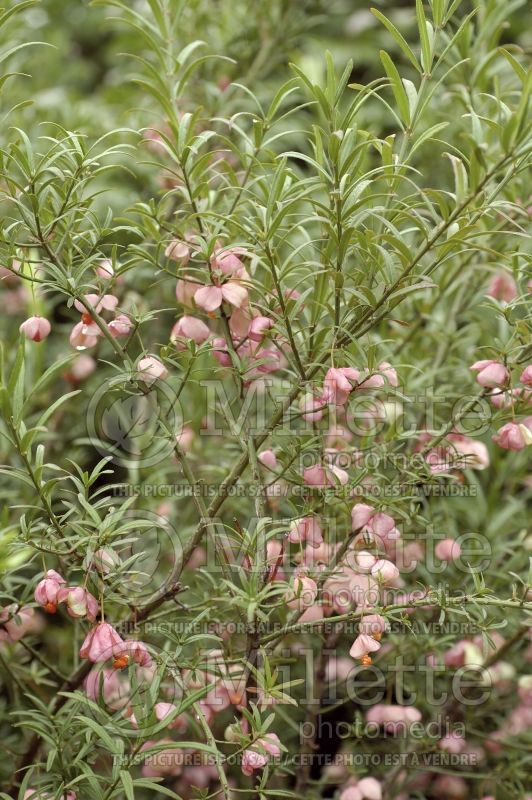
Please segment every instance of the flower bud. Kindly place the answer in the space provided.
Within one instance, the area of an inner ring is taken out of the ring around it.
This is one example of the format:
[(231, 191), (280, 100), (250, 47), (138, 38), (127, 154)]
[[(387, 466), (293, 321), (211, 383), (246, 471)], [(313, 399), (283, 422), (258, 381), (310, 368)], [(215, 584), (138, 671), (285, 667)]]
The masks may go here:
[(48, 320), (40, 316), (33, 316), (24, 321), (20, 326), (19, 330), (27, 338), (35, 342), (39, 342), (46, 338), (51, 333), (51, 325)]
[(34, 594), (36, 602), (48, 613), (56, 613), (57, 606), (60, 601), (59, 596), (61, 589), (67, 582), (55, 570), (48, 570), (44, 578), (38, 583)]
[(477, 377), (477, 381), (481, 386), (491, 388), (503, 385), (507, 383), (510, 377), (509, 371), (503, 364), (494, 360), (482, 360), (474, 363), (469, 369), (478, 372)]
[(435, 553), (438, 559), (447, 562), (457, 560), (461, 554), (461, 548), (459, 543), (451, 538), (447, 538), (437, 543), (435, 549)]
[(163, 380), (167, 378), (169, 373), (167, 369), (160, 360), (152, 356), (147, 356), (139, 361), (137, 367), (140, 379), (143, 380), (146, 384), (151, 385), (161, 379)]

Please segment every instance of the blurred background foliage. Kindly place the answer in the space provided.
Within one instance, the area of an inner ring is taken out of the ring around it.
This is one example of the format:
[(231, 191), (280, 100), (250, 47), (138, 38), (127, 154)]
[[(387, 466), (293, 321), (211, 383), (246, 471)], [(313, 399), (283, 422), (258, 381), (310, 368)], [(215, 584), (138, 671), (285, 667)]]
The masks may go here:
[[(275, 0), (266, 3), (244, 0), (229, 3), (212, 0), (190, 0), (183, 11), (180, 46), (199, 39), (206, 43), (205, 52), (234, 59), (234, 63), (219, 59), (209, 60), (191, 80), (189, 96), (183, 99), (183, 113), (202, 105), (207, 116), (240, 112), (249, 100), (241, 89), (227, 86), (231, 80), (244, 85), (266, 103), (289, 75), (288, 63), (296, 64), (313, 80), (320, 83), (325, 73), (324, 51), (329, 49), (339, 70), (351, 59), (354, 63), (350, 81), (365, 84), (383, 75), (379, 49), (387, 49), (403, 77), (413, 79), (413, 69), (384, 26), (370, 11), (372, 6), (388, 16), (409, 43), (417, 45), (415, 5), (411, 0), (364, 2), (360, 0)], [(23, 13), (3, 32), (6, 46), (31, 40), (44, 42), (19, 51), (15, 59), (15, 68), (29, 77), (18, 77), (4, 86), (3, 110), (19, 102), (21, 94), (30, 103), (11, 114), (7, 123), (24, 128), (31, 135), (41, 123), (53, 121), (93, 139), (117, 127), (141, 128), (158, 122), (153, 115), (153, 102), (131, 78), (136, 68), (128, 54), (142, 53), (145, 48), (140, 36), (113, 18), (117, 14), (107, 7), (78, 0), (41, 0)], [(460, 17), (477, 8), (475, 38), (476, 70), (483, 67), (483, 55), (491, 51), (497, 36), (499, 44), (516, 43), (525, 51), (530, 51), (532, 34), (525, 0), (474, 2), (460, 3)], [(113, 185), (113, 191), (105, 200), (115, 208), (122, 208), (129, 202), (138, 200), (145, 175), (140, 171)], [(395, 128), (383, 105), (371, 102), (362, 108), (360, 125), (367, 124), (376, 136), (385, 136)], [(468, 63), (454, 73), (455, 84), (468, 85), (472, 70)], [(147, 2), (136, 0), (129, 4), (149, 21), (151, 13)], [(500, 63), (484, 65), (490, 72), (502, 69)], [(456, 97), (448, 93), (445, 102), (456, 103)]]

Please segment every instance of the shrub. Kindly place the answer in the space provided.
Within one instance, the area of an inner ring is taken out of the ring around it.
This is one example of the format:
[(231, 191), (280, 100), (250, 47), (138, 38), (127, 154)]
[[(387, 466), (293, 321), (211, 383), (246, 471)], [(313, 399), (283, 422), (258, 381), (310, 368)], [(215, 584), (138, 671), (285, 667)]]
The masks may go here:
[(530, 585), (525, 505), (530, 489), (526, 455), (532, 441), (528, 239), (529, 95), (523, 3), (429, 1), (371, 11), (345, 3), (154, 0), (92, 4), (12, 3), (0, 19), (6, 44), (1, 168), (3, 339), (0, 394), (2, 483), (0, 662), (5, 798), (275, 798), (525, 798), (528, 730), (530, 723)]

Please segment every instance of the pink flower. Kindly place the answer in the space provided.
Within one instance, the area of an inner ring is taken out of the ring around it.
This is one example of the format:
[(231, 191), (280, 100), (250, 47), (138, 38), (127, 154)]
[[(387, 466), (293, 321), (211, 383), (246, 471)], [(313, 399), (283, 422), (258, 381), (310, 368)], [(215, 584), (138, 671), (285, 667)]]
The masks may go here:
[(513, 422), (509, 422), (501, 427), (492, 438), (494, 442), (504, 449), (518, 451), (523, 449), (532, 442), (532, 438), (528, 426), (524, 424), (520, 424)]
[(194, 297), (195, 304), (207, 313), (211, 313), (222, 305), (222, 302), (226, 301), (239, 309), (247, 303), (248, 295), (247, 289), (235, 281), (229, 281), (219, 286), (206, 286), (196, 290)]
[(96, 361), (90, 356), (86, 354), (83, 354), (76, 357), (71, 363), (69, 371), (65, 375), (65, 379), (74, 384), (84, 380), (92, 374), (96, 368)]
[(176, 434), (176, 443), (183, 451), (188, 452), (191, 448), (195, 437), (195, 433), (193, 429), (189, 426), (183, 426), (180, 432)]
[[(96, 313), (100, 314), (103, 310), (114, 311), (118, 303), (118, 298), (111, 294), (97, 295), (99, 294), (89, 294), (84, 297), (84, 299), (92, 308)], [(89, 319), (82, 320), (88, 323), (90, 321), (90, 314), (80, 300), (76, 300), (74, 303), (75, 308), (84, 316), (88, 316)]]
[(324, 467), (320, 465), (314, 465), (316, 466), (306, 468), (303, 473), (303, 478), (306, 484), (312, 486), (324, 486), (328, 485), (328, 478)]
[(60, 603), (65, 602), (67, 607), (67, 613), (74, 618), (87, 618), (90, 622), (94, 622), (99, 610), (98, 602), (90, 592), (83, 587), (61, 588), (58, 594), (58, 600)]
[(338, 406), (344, 405), (347, 401), (349, 395), (353, 388), (351, 380), (357, 380), (359, 376), (358, 370), (347, 368), (336, 368), (332, 367), (327, 372), (325, 376), (322, 398), (325, 403), (333, 403)]
[(197, 290), (194, 295), (194, 299), (197, 306), (208, 313), (212, 313), (215, 309), (219, 308), (223, 300), (223, 295), (221, 290), (219, 287), (211, 286), (203, 287)]
[(327, 403), (322, 399), (314, 398), (311, 394), (306, 394), (301, 398), (300, 405), (300, 409), (305, 420), (311, 422), (319, 421), (323, 418), (324, 407)]
[(185, 315), (176, 322), (172, 329), (170, 337), (170, 341), (175, 345), (178, 350), (185, 350), (186, 346), (184, 340), (193, 340), (198, 346), (208, 339), (211, 333), (209, 328), (203, 321), (191, 316)]
[(391, 386), (396, 387), (399, 385), (398, 375), (395, 369), (387, 362), (383, 362), (378, 365), (377, 369), (388, 382)]
[[(222, 681), (216, 681), (210, 690), (205, 696), (202, 701), (205, 705), (212, 713), (214, 715), (227, 709), (231, 704), (231, 698), (228, 690)], [(245, 691), (245, 686), (242, 687)]]
[(511, 408), (514, 400), (517, 402), (519, 398), (519, 389), (511, 389), (506, 391), (502, 391), (496, 387), (488, 396), (490, 401), (497, 409), (507, 408)]
[(389, 583), (395, 580), (399, 575), (399, 570), (391, 561), (384, 559), (378, 559), (371, 569), (371, 574), (381, 580), (382, 582)]
[(369, 777), (362, 778), (357, 784), (357, 787), (362, 794), (363, 800), (382, 800), (382, 790), (381, 785), (375, 778)]
[[(244, 308), (235, 308), (233, 309), (229, 319), (229, 328), (234, 341), (245, 340), (248, 336), (249, 329), (251, 324), (250, 309), (246, 307)], [(237, 348), (241, 345), (237, 344)]]
[(89, 673), (85, 681), (85, 691), (88, 698), (98, 703), (102, 699), (106, 706), (114, 710), (124, 710), (129, 701), (130, 686), (128, 681), (123, 679), (117, 670), (108, 668), (94, 667)]
[(20, 326), (19, 330), (27, 338), (35, 342), (39, 342), (46, 338), (51, 333), (51, 325), (48, 320), (40, 316), (33, 316), (24, 321)]
[(438, 798), (445, 798), (449, 800), (461, 800), (468, 797), (469, 792), (468, 785), (463, 778), (456, 775), (446, 774), (437, 777), (431, 787), (433, 795)]
[(372, 506), (362, 503), (357, 503), (353, 508), (351, 512), (352, 524), (352, 530), (368, 529), (371, 533), (380, 538), (384, 538), (390, 534), (395, 528), (395, 520), (390, 516), (382, 512), (377, 512)]
[(283, 560), (284, 548), (283, 542), (276, 539), (271, 539), (266, 543), (267, 557), (267, 563), (274, 567), (281, 566)]
[(532, 365), (528, 365), (523, 371), (520, 376), (520, 382), (524, 385), (528, 386), (532, 386)]
[(185, 766), (181, 780), (175, 787), (175, 791), (184, 797), (187, 795), (191, 786), (201, 789), (208, 789), (210, 782), (218, 780), (218, 774), (216, 768), (213, 764), (206, 763), (207, 759), (204, 754), (201, 760), (206, 762), (195, 766)]
[(486, 294), (496, 299), (506, 302), (510, 302), (517, 297), (518, 294), (517, 285), (514, 279), (505, 272), (500, 272), (493, 276), (489, 284)]
[(354, 563), (357, 570), (363, 573), (369, 573), (377, 560), (373, 554), (366, 550), (362, 550), (355, 553), (354, 558)]
[(25, 605), (21, 607), (16, 604), (11, 604), (0, 610), (0, 642), (5, 641), (15, 642), (20, 640), (32, 627), (34, 623), (34, 609)]
[(254, 750), (248, 749), (244, 751), (242, 758), (241, 768), (244, 775), (251, 776), (254, 770), (259, 770), (264, 768), (268, 762), (267, 756)]
[(130, 685), (128, 680), (125, 680), (117, 670), (99, 667), (93, 667), (87, 676), (85, 683), (85, 692), (88, 698), (96, 703), (103, 701), (106, 706), (114, 711), (124, 711), (127, 707), (130, 700)]
[(378, 614), (368, 614), (362, 618), (359, 624), (359, 631), (361, 634), (365, 634), (379, 640), (381, 636), (385, 631), (387, 627), (386, 619), (382, 616)]
[(156, 741), (148, 741), (143, 744), (139, 752), (143, 752), (148, 751), (155, 746), (159, 746), (163, 743), (168, 743), (169, 747), (164, 749), (160, 749), (148, 754), (144, 757), (144, 763), (142, 767), (142, 775), (147, 778), (173, 776), (177, 776), (181, 774), (183, 766), (184, 756), (183, 752), (173, 746), (175, 744), (169, 739)]
[(340, 614), (355, 606), (361, 610), (375, 606), (379, 599), (379, 586), (372, 576), (356, 574), (347, 569), (327, 579), (324, 585), (324, 599)]
[(351, 512), (352, 526), (352, 531), (364, 528), (376, 513), (376, 510), (370, 505), (362, 503), (356, 503)]
[(448, 435), (447, 439), (450, 444), (451, 455), (457, 460), (453, 463), (454, 467), (482, 470), (488, 468), (490, 463), (488, 449), (484, 443), (461, 434), (452, 433)]
[[(312, 566), (318, 569), (320, 564), (324, 565), (328, 563), (332, 557), (335, 551), (335, 547), (322, 542), (321, 546), (317, 548), (309, 546), (306, 547), (304, 552), (302, 555), (303, 563), (309, 566)], [(297, 561), (299, 557), (299, 553), (295, 557)]]
[(195, 293), (198, 289), (198, 283), (191, 279), (186, 279), (190, 276), (184, 276), (184, 278), (177, 281), (176, 288), (176, 298), (178, 302), (187, 307), (192, 307)]
[(187, 244), (176, 239), (173, 239), (168, 245), (165, 250), (165, 256), (170, 259), (179, 262), (180, 266), (186, 266), (190, 258), (190, 248)]
[(358, 635), (350, 649), (349, 653), (351, 657), (363, 660), (364, 663), (371, 663), (371, 659), (368, 658), (369, 653), (378, 651), (382, 647), (380, 643), (370, 636), (364, 633)]
[(385, 380), (382, 374), (380, 374), (377, 367), (377, 370), (372, 373), (367, 369), (363, 370), (360, 377), (359, 389), (364, 390), (375, 388), (382, 388), (385, 384)]
[(80, 649), (80, 657), (96, 663), (106, 661), (114, 655), (115, 650), (124, 646), (124, 641), (113, 627), (109, 624), (105, 622), (101, 622), (90, 630), (85, 639)]
[(34, 595), (36, 602), (43, 607), (47, 613), (56, 613), (58, 602), (61, 602), (59, 595), (62, 586), (66, 585), (66, 581), (55, 570), (48, 570), (44, 578), (37, 584)]
[(377, 512), (372, 518), (368, 526), (369, 529), (375, 536), (384, 538), (393, 532), (395, 528), (395, 520), (390, 516), (382, 512)]
[(334, 657), (332, 656), (328, 658), (325, 672), (325, 676), (328, 683), (341, 682), (345, 682), (352, 673), (354, 668), (351, 660), (346, 657)]
[(281, 755), (280, 741), (277, 735), (273, 733), (268, 733), (263, 737), (259, 738), (252, 746), (244, 751), (241, 766), (243, 774), (247, 776), (251, 776), (253, 771), (264, 768), (268, 762), (270, 758), (277, 758)]
[(249, 328), (248, 335), (250, 340), (260, 343), (266, 334), (273, 326), (273, 322), (270, 318), (262, 316), (258, 316), (253, 319)]
[(305, 609), (301, 614), (297, 620), (302, 623), (313, 622), (324, 619), (324, 611), (323, 606), (317, 605), (312, 605)]
[[(160, 723), (164, 721), (178, 709), (173, 703), (163, 702), (157, 702), (154, 707), (155, 716)], [(188, 720), (184, 714), (180, 714), (175, 716), (167, 725), (168, 729), (178, 729), (180, 733), (185, 731), (188, 725)]]
[(318, 518), (312, 515), (291, 522), (288, 538), (292, 543), (307, 542), (311, 547), (316, 548), (320, 547), (323, 542), (323, 537), (321, 527)]
[(232, 365), (231, 357), (228, 350), (228, 346), (226, 340), (220, 337), (216, 337), (212, 342), (213, 348), (213, 354), (215, 358), (221, 366), (228, 367)]
[(461, 754), (466, 748), (466, 742), (464, 737), (452, 731), (450, 734), (442, 738), (438, 743), (438, 747), (444, 751), (453, 754)]
[(127, 336), (130, 332), (133, 326), (133, 322), (124, 314), (120, 314), (115, 317), (116, 318), (108, 323), (108, 328), (112, 335), (116, 338)]
[(292, 589), (286, 596), (287, 605), (291, 608), (301, 609), (312, 605), (317, 597), (318, 591), (317, 584), (312, 578), (305, 576), (296, 576), (293, 581)]
[(244, 269), (244, 265), (238, 256), (246, 253), (246, 251), (239, 247), (235, 247), (224, 250), (218, 245), (217, 245), (210, 259), (211, 267), (227, 275), (241, 274)]
[(258, 454), (258, 460), (266, 467), (271, 470), (275, 470), (278, 465), (276, 456), (273, 450), (271, 448), (265, 450)]
[(96, 345), (101, 332), (98, 326), (94, 323), (87, 324), (82, 320), (74, 326), (71, 332), (69, 341), (72, 346), (81, 351)]
[(510, 378), (510, 374), (507, 368), (501, 363), (494, 360), (482, 360), (474, 363), (469, 369), (478, 372), (477, 381), (481, 386), (492, 388), (506, 384)]
[(5, 284), (9, 286), (18, 284), (20, 281), (20, 279), (16, 273), (20, 272), (22, 266), (20, 261), (16, 259), (12, 259), (10, 266), (11, 268), (0, 266), (0, 281)]
[(278, 370), (282, 364), (282, 359), (281, 355), (275, 347), (263, 347), (254, 354), (252, 353), (256, 361), (260, 361), (256, 368), (258, 374), (269, 374)]
[(103, 259), (98, 262), (98, 266), (96, 268), (96, 274), (105, 280), (109, 280), (113, 278), (114, 274), (113, 263), (111, 259)]
[(518, 681), (518, 695), (522, 704), (528, 708), (532, 708), (532, 675), (522, 675)]
[(367, 777), (348, 786), (341, 792), (339, 800), (382, 800), (382, 791), (380, 783), (375, 778)]
[(114, 660), (113, 665), (117, 670), (126, 666), (132, 661), (142, 667), (150, 667), (153, 662), (150, 654), (147, 649), (145, 644), (139, 641), (134, 640), (122, 641), (113, 647), (113, 652)]
[(303, 473), (303, 478), (306, 484), (310, 486), (322, 487), (339, 485), (345, 485), (348, 481), (348, 474), (343, 470), (335, 466), (323, 466), (318, 464), (311, 467), (306, 468)]
[(367, 722), (371, 722), (385, 727), (393, 732), (397, 725), (403, 726), (412, 724), (421, 720), (422, 716), (419, 710), (412, 706), (402, 706), (390, 704), (377, 704), (370, 708), (366, 716)]
[[(302, 297), (301, 293), (295, 289), (286, 289), (283, 293), (285, 299), (288, 304), (295, 304)], [(306, 307), (303, 305), (301, 305), (301, 311)]]
[(103, 575), (108, 575), (119, 567), (121, 562), (119, 556), (112, 550), (108, 548), (100, 548), (94, 552), (88, 563), (88, 569), (93, 568)]
[(457, 560), (461, 554), (461, 548), (459, 543), (451, 538), (447, 538), (437, 543), (435, 547), (435, 553), (438, 559), (447, 562)]
[(481, 665), (483, 661), (483, 657), (479, 648), (472, 642), (464, 638), (456, 643), (444, 653), (444, 665), (454, 667), (461, 667), (467, 664)]
[(137, 368), (139, 374), (139, 378), (149, 385), (151, 385), (158, 380), (167, 378), (169, 373), (166, 367), (156, 358), (152, 356), (146, 356), (138, 362)]
[(127, 647), (128, 651), (135, 663), (142, 667), (150, 667), (152, 664), (152, 659), (144, 643), (137, 641), (127, 641)]

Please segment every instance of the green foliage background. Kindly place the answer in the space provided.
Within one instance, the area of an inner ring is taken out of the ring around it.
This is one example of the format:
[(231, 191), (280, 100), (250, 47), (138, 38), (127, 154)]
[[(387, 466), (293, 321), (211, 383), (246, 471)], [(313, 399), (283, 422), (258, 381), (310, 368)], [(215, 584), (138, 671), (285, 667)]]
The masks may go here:
[[(9, 5), (20, 9), (2, 29), (2, 54), (20, 45), (2, 64), (14, 74), (2, 86), (0, 142), (4, 149), (27, 136), (38, 150), (42, 136), (62, 136), (62, 130), (80, 133), (90, 143), (112, 132), (105, 145), (121, 145), (106, 160), (119, 168), (101, 172), (93, 182), (94, 210), (101, 222), (111, 208), (113, 223), (105, 238), (106, 255), (128, 253), (130, 270), (125, 270), (123, 292), (142, 313), (161, 308), (150, 329), (150, 343), (164, 351), (175, 314), (174, 277), (154, 271), (153, 245), (138, 244), (138, 204), (153, 202), (152, 209), (168, 211), (169, 201), (154, 157), (142, 143), (141, 130), (164, 125), (160, 110), (138, 80), (143, 68), (133, 57), (145, 53), (145, 42), (104, 2), (45, 0)], [(327, 82), (327, 50), (339, 74), (353, 58), (349, 84), (368, 84), (384, 75), (379, 50), (388, 51), (402, 76), (413, 80), (417, 74), (402, 49), (365, 3), (346, 0), (268, 0), (191, 0), (184, 4), (176, 50), (198, 39), (205, 42), (205, 52), (222, 57), (206, 61), (191, 76), (177, 110), (198, 114), (198, 131), (213, 118), (242, 115), (244, 130), (258, 99), (267, 108), (281, 85), (291, 77), (290, 62), (316, 85)], [(430, 293), (406, 298), (395, 318), (400, 324), (391, 333), (385, 322), (373, 332), (364, 351), (372, 361), (378, 346), (407, 375), (411, 394), (431, 384), (450, 401), (439, 410), (438, 425), (447, 422), (449, 404), (474, 386), (468, 367), (482, 347), (526, 346), (529, 335), (524, 302), (504, 311), (485, 299), (486, 281), (500, 266), (512, 271), (525, 293), (527, 245), (524, 238), (516, 245), (495, 234), (484, 251), (480, 247), (469, 275), (459, 272), (456, 281), (435, 311)], [(455, 48), (464, 61), (440, 89), (424, 127), (448, 121), (445, 135), (418, 150), (411, 164), (434, 191), (454, 192), (453, 170), (443, 153), (454, 147), (475, 150), (467, 113), (471, 105), (488, 121), (495, 108), (487, 94), (516, 102), (515, 74), (496, 48), (508, 44), (519, 61), (528, 58), (532, 38), (525, 0), (458, 2), (460, 19), (476, 11)], [(429, 501), (421, 508), (419, 526), (430, 519), (451, 537), (472, 529), (487, 537), (493, 547), (493, 560), (482, 578), (468, 584), (472, 591), (489, 589), (503, 598), (521, 591), (528, 578), (527, 510), (531, 492), (526, 454), (505, 452), (491, 445), (490, 432), (482, 437), (490, 446), (491, 468), (466, 477), (477, 490), (474, 502), (468, 497)], [(28, 521), (40, 523), (35, 492), (4, 473), (0, 491), (1, 509), (0, 568), (4, 572), (3, 602), (31, 602), (41, 557), (28, 544), (29, 533), (20, 522), (20, 506), (32, 507)], [(53, 417), (42, 436), (48, 462), (70, 472), (72, 461), (97, 478), (99, 455), (86, 437), (86, 406), (112, 368), (104, 362), (84, 384), (79, 397)], [(28, 393), (46, 367), (72, 354), (67, 340), (75, 315), (62, 294), (48, 287), (46, 299), (55, 330), (44, 350), (26, 349), (25, 380)], [(30, 658), (22, 663), (0, 663), (0, 670), (9, 687), (2, 697), (6, 748), (14, 762), (21, 752), (19, 731), (12, 733), (10, 711), (21, 699), (20, 685), (30, 687), (40, 699), (51, 691), (47, 668)], [(293, 114), (277, 125), (284, 135), (264, 158), (265, 171), (275, 163), (276, 150), (311, 154), (307, 135), (316, 115), (302, 86), (286, 101)], [(494, 774), (501, 776), (503, 800), (521, 800), (526, 782), (528, 742), (521, 742), (503, 754)], [(66, 663), (76, 660), (69, 621), (62, 621), (44, 634), (41, 654), (67, 671)], [(381, 140), (398, 132), (396, 123), (384, 104), (370, 101), (361, 108), (356, 124)], [(415, 2), (375, 2), (418, 53)], [(208, 609), (215, 621), (224, 621), (238, 605), (216, 597), (217, 585), (197, 574), (192, 601)], [(7, 372), (17, 367), (20, 322), (27, 316), (23, 308), (18, 315), (1, 315), (0, 334)], [(28, 403), (28, 419), (33, 424), (68, 388), (59, 371)], [(197, 446), (192, 458), (206, 480), (220, 480), (228, 465), (221, 461), (217, 442)], [(194, 428), (199, 429), (204, 410), (196, 402), (198, 380), (213, 373), (212, 361), (200, 355), (192, 381), (184, 395)], [(505, 206), (493, 211), (490, 222), (530, 203), (529, 183), (525, 173), (503, 195)], [(151, 472), (121, 471), (105, 480), (172, 482), (177, 468), (173, 462)], [(423, 658), (427, 650), (452, 643), (413, 637), (393, 640), (398, 652), (414, 660)], [(185, 540), (192, 538), (197, 515), (193, 503), (181, 503), (171, 514)], [(516, 699), (504, 694), (485, 710), (488, 726), (494, 730)], [(11, 213), (6, 204), (0, 257), (8, 263), (17, 245), (11, 239)], [(473, 617), (489, 632), (505, 624), (505, 613), (502, 609), (482, 613), (476, 608)], [(315, 176), (309, 164), (291, 157), (289, 164), (302, 182)], [(63, 718), (59, 741), (72, 726), (74, 748), (85, 734), (82, 725)], [(460, 264), (453, 256), (435, 278), (441, 285)], [(13, 449), (5, 435), (0, 443), (1, 464), (13, 462)], [(401, 324), (419, 326), (395, 348), (392, 334), (403, 330)], [(356, 268), (371, 261), (358, 240), (353, 257)], [(227, 502), (228, 520), (246, 511), (237, 499)], [(128, 3), (149, 21), (152, 13), (145, 2)], [(462, 576), (451, 573), (452, 589), (462, 590)], [(113, 596), (119, 612), (126, 608), (128, 598)], [(0, 766), (8, 782), (13, 768), (6, 762)], [(156, 502), (143, 498), (142, 509), (155, 510)], [(250, 598), (244, 593), (238, 597), (245, 614)], [(124, 796), (120, 785), (113, 796), (94, 791), (93, 797)], [(342, 109), (352, 100), (351, 90), (346, 90)], [(518, 623), (512, 617), (508, 635), (514, 634)], [(374, 152), (368, 170), (381, 163)], [(80, 481), (88, 491), (89, 478), (83, 474)], [(385, 444), (396, 441), (390, 429)], [(144, 797), (144, 787), (138, 787), (135, 796)], [(473, 776), (472, 791), (481, 791)]]

